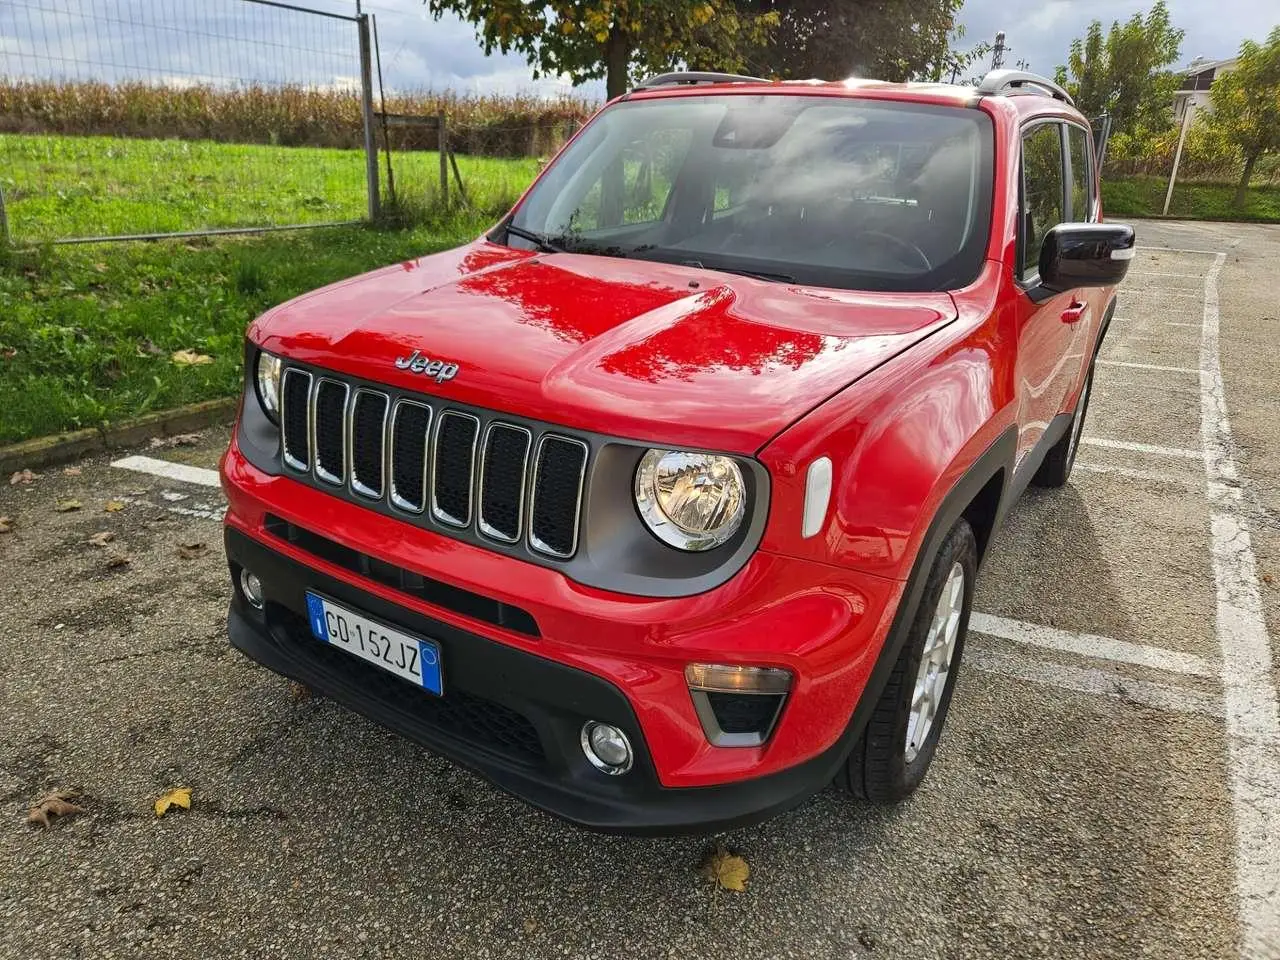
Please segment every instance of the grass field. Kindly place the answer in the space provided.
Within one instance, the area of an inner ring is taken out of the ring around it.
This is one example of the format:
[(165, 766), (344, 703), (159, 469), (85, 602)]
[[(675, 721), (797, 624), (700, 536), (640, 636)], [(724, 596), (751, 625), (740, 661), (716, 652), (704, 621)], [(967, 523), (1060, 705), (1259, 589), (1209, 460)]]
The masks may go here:
[[(1250, 187), (1243, 208), (1236, 209), (1233, 204), (1235, 186), (1230, 184), (1185, 182), (1175, 185), (1168, 216), (1193, 219), (1280, 222), (1280, 186)], [(1138, 176), (1122, 178), (1103, 178), (1103, 209), (1108, 216), (1128, 216), (1141, 217), (1161, 215), (1168, 183), (1167, 178)]]
[[(268, 307), (312, 288), (397, 260), (467, 242), (494, 221), (535, 174), (537, 161), (457, 158), (474, 207), (440, 212), (426, 188), (438, 170), (438, 156), (425, 154), (397, 160), (397, 183), (418, 198), (418, 216), (412, 228), (341, 227), (241, 237), (0, 250), (0, 443), (119, 420), (136, 414), (234, 393), (240, 382), (243, 334), (248, 321)], [(5, 137), (0, 144), (0, 170), (16, 237), (39, 228), (55, 235), (311, 221), (360, 216), (364, 208), (363, 169), (347, 151), (85, 138)], [(192, 350), (212, 358), (206, 365), (179, 366), (170, 357), (177, 350)]]

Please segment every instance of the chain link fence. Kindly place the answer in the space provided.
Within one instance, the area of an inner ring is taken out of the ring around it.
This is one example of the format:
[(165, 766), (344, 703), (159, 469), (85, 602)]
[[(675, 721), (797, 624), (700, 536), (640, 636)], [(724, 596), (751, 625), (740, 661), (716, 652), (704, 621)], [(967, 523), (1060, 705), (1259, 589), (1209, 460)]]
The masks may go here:
[(256, 0), (7, 0), (0, 8), (0, 186), (9, 236), (17, 244), (298, 226), (357, 220), (369, 214), (369, 179), (363, 127), (360, 22), (354, 17)]

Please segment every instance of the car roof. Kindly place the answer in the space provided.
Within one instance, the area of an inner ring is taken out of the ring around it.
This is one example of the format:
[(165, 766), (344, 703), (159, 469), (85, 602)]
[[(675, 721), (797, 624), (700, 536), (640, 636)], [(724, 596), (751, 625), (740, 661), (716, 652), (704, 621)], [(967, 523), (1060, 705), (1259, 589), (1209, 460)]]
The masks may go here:
[(976, 86), (933, 82), (892, 82), (866, 78), (853, 77), (840, 81), (806, 80), (748, 80), (719, 82), (673, 83), (658, 86), (637, 88), (619, 99), (648, 99), (687, 96), (730, 95), (764, 95), (823, 96), (883, 100), (951, 106), (974, 106), (981, 100), (993, 99), (1006, 102), (1019, 118), (1043, 115), (1083, 119), (1078, 110), (1066, 103), (1040, 92), (1019, 89), (996, 93), (981, 93)]

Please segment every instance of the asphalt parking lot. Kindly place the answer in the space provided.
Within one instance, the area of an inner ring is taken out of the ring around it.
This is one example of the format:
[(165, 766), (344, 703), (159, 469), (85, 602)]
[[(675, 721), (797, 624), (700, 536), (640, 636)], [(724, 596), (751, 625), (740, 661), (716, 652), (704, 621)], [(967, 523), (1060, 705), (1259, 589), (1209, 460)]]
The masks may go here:
[[(981, 578), (970, 645), (943, 745), (924, 789), (897, 810), (860, 805), (833, 788), (767, 824), (715, 838), (643, 839), (597, 836), (557, 822), (413, 745), (250, 663), (225, 643), (228, 582), (220, 543), (221, 493), (204, 482), (229, 434), (211, 429), (192, 444), (138, 449), (134, 455), (197, 467), (161, 476), (96, 458), (0, 489), (0, 515), (13, 518), (0, 546), (0, 957), (180, 957), (1059, 957), (1280, 958), (1280, 735), (1277, 731), (1280, 613), (1280, 227), (1148, 222), (1098, 369), (1085, 441), (1072, 483), (1060, 492), (1030, 492), (1008, 523)], [(697, 871), (717, 841), (745, 857), (753, 871), (745, 894), (716, 890)], [(53, 788), (80, 786), (85, 812), (43, 830), (26, 825), (28, 805)], [(192, 809), (156, 818), (152, 801), (179, 784), (193, 788)]]

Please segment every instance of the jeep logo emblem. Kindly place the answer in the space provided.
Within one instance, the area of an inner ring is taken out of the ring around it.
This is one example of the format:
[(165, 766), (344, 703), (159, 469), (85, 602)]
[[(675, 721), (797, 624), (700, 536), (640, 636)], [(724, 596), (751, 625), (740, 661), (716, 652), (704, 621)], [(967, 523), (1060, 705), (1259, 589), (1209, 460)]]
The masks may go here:
[(440, 360), (432, 360), (416, 349), (409, 357), (398, 357), (395, 361), (395, 367), (413, 373), (435, 378), (438, 384), (454, 379), (459, 370), (459, 365), (455, 363), (447, 363)]

